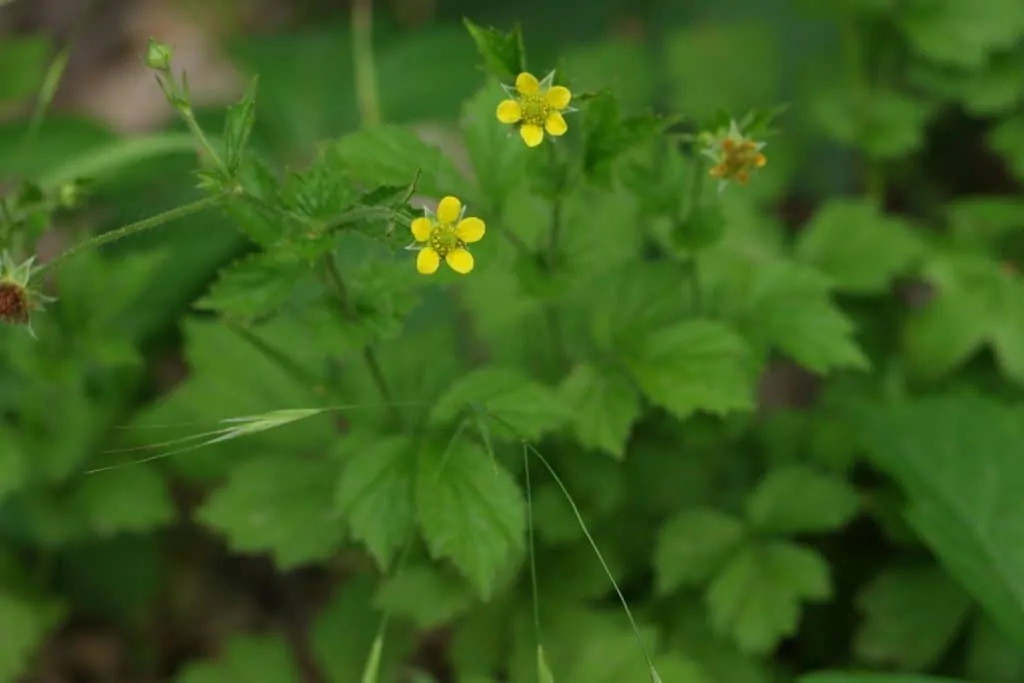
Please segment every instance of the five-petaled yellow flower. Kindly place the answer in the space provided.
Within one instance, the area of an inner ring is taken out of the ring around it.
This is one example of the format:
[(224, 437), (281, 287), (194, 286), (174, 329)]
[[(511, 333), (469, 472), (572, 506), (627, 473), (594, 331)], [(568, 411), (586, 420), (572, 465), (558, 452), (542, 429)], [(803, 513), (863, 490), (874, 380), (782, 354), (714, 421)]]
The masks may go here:
[(545, 133), (557, 137), (562, 135), (568, 130), (563, 114), (575, 111), (569, 107), (572, 95), (569, 89), (564, 86), (552, 86), (554, 70), (541, 81), (528, 72), (520, 73), (516, 79), (514, 89), (502, 84), (509, 97), (498, 105), (496, 115), (500, 122), (511, 125), (517, 125), (520, 135), (527, 146), (536, 147), (543, 142)]
[(464, 217), (465, 209), (458, 198), (446, 195), (439, 203), (436, 214), (425, 208), (423, 217), (416, 218), (411, 224), (411, 229), (415, 242), (409, 249), (418, 251), (416, 264), (418, 272), (425, 275), (433, 274), (438, 270), (442, 257), (452, 270), (461, 274), (468, 274), (474, 268), (474, 259), (466, 245), (482, 240), (486, 229), (484, 221), (475, 217)]

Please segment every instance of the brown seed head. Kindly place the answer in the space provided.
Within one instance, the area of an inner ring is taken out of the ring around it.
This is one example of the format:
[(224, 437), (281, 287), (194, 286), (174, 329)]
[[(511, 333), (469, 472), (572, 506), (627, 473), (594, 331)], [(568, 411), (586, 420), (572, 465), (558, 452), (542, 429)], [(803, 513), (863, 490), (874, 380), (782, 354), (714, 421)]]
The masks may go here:
[(13, 282), (7, 281), (0, 281), (0, 322), (15, 325), (26, 325), (29, 321), (30, 305), (27, 292), (25, 288)]

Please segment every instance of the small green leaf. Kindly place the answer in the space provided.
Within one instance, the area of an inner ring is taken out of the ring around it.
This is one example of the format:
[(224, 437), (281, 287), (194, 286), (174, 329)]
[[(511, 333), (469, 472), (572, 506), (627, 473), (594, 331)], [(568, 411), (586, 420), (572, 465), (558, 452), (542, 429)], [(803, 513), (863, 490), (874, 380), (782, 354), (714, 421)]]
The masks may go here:
[(176, 509), (162, 477), (158, 471), (149, 467), (138, 465), (95, 474), (83, 480), (74, 490), (73, 497), (90, 528), (99, 536), (109, 536), (122, 533), (151, 531), (172, 521), (176, 516)]
[(612, 163), (624, 153), (654, 138), (673, 122), (650, 115), (622, 117), (616, 97), (609, 91), (604, 91), (587, 104), (584, 116), (584, 154), (583, 167), (586, 174), (603, 186), (610, 186)]
[(338, 466), (332, 461), (305, 459), (279, 454), (261, 456), (237, 466), (230, 471), (226, 484), (213, 493), (196, 514), (201, 522), (225, 535), (230, 546), (237, 551), (251, 553), (270, 552), (281, 569), (289, 569), (310, 562), (327, 559), (337, 549), (343, 538), (344, 525), (333, 504), (334, 483)]
[(345, 517), (354, 537), (364, 543), (382, 568), (388, 569), (395, 553), (407, 538), (414, 524), (414, 484), (416, 465), (412, 444), (403, 437), (364, 439), (354, 447), (354, 451), (345, 465), (337, 486), (335, 501), (338, 510)]
[(433, 567), (425, 566), (411, 566), (400, 570), (395, 575), (387, 577), (381, 584), (375, 598), (375, 605), (381, 610), (394, 616), (408, 619), (418, 628), (425, 631), (444, 624), (473, 606), (474, 596), (464, 581), (457, 577), (450, 576)]
[(526, 71), (526, 55), (521, 28), (517, 23), (510, 32), (503, 32), (494, 28), (480, 26), (464, 17), (464, 25), (472, 38), (483, 61), (485, 70), (501, 80), (513, 80), (522, 72)]
[(754, 406), (754, 376), (750, 349), (741, 337), (729, 328), (716, 322), (696, 319), (681, 323), (654, 333), (639, 341), (626, 360), (626, 365), (634, 379), (648, 398), (681, 420), (699, 412), (718, 414), (751, 410)]
[(471, 410), (482, 411), (493, 434), (497, 437), (513, 440), (536, 440), (564, 424), (568, 417), (567, 410), (557, 393), (511, 369), (495, 366), (481, 368), (461, 377), (436, 402), (431, 413), (431, 422), (438, 425), (455, 422)]
[(33, 654), (42, 643), (48, 632), (55, 627), (63, 616), (64, 608), (55, 602), (35, 600), (5, 592), (0, 592), (0, 632), (4, 635), (0, 648), (0, 682), (12, 683), (23, 679)]
[(428, 452), (423, 454), (416, 484), (416, 499), (419, 520), (428, 549), (433, 557), (449, 559), (469, 581), (484, 600), (488, 599), (494, 592), (496, 581), (506, 566), (523, 548), (525, 528), (525, 505), (519, 488), (504, 469), (495, 469), (483, 451), (474, 444), (458, 438), (445, 452)]
[(243, 322), (250, 322), (276, 312), (286, 303), (301, 278), (311, 274), (311, 270), (305, 262), (284, 252), (275, 251), (251, 254), (230, 264), (219, 272), (217, 281), (212, 285), (208, 294), (195, 303), (195, 308), (214, 311), (225, 317)]
[(628, 438), (634, 422), (640, 417), (642, 411), (641, 397), (628, 378), (610, 369), (592, 365), (585, 364), (576, 366), (563, 382), (560, 391), (567, 408), (571, 411), (573, 432), (581, 445), (603, 451), (620, 460), (625, 457)]
[(756, 527), (764, 531), (786, 534), (831, 531), (843, 527), (857, 515), (860, 507), (858, 493), (846, 480), (837, 476), (823, 473), (805, 466), (793, 465), (771, 470), (757, 485), (747, 502), (747, 516)]
[(237, 104), (229, 108), (225, 122), (224, 134), (225, 162), (229, 173), (233, 175), (237, 172), (241, 164), (255, 120), (255, 104), (259, 80), (258, 75), (252, 77), (242, 98)]
[(695, 508), (682, 511), (667, 521), (659, 531), (653, 562), (658, 593), (667, 594), (682, 586), (701, 585), (714, 575), (737, 549), (743, 540), (744, 526), (741, 521), (729, 515), (710, 508)]
[(945, 654), (962, 629), (972, 606), (971, 598), (939, 567), (928, 565), (917, 567), (885, 569), (862, 589), (857, 598), (857, 604), (864, 617), (854, 639), (854, 650), (861, 661), (872, 665), (893, 666), (908, 672), (931, 670)]
[(846, 292), (862, 294), (878, 294), (886, 292), (895, 277), (905, 274), (922, 253), (923, 245), (906, 221), (883, 215), (873, 203), (863, 200), (838, 199), (827, 202), (816, 214), (810, 223), (801, 233), (796, 246), (796, 255), (800, 260), (821, 270), (832, 278), (837, 289)]
[(706, 595), (711, 623), (717, 632), (731, 637), (743, 652), (750, 654), (766, 654), (773, 650), (782, 639), (795, 633), (799, 624), (802, 602), (821, 602), (831, 597), (832, 589), (828, 565), (816, 550), (784, 541), (774, 541), (748, 547), (736, 554), (709, 586)]
[(220, 656), (215, 659), (190, 663), (175, 679), (175, 683), (223, 683), (227, 681), (259, 681), (263, 683), (298, 683), (301, 679), (289, 647), (282, 637), (274, 635), (234, 636), (229, 639)]

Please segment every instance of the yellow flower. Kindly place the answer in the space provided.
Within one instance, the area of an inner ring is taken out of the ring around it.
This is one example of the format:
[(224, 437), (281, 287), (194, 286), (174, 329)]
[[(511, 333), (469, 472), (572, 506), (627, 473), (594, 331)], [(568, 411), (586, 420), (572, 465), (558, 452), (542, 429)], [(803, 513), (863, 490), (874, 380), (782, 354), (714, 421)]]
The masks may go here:
[(756, 141), (744, 135), (734, 119), (727, 131), (708, 137), (708, 141), (702, 153), (714, 162), (708, 174), (720, 180), (719, 190), (723, 190), (730, 180), (745, 185), (749, 182), (751, 170), (763, 168), (768, 160), (762, 151), (766, 143)]
[(484, 221), (475, 217), (464, 217), (465, 209), (458, 198), (446, 195), (439, 203), (436, 215), (425, 208), (425, 215), (412, 221), (411, 229), (415, 242), (407, 248), (418, 251), (416, 266), (419, 273), (426, 275), (434, 274), (438, 270), (442, 257), (452, 270), (463, 275), (469, 273), (474, 268), (474, 259), (466, 245), (482, 240), (486, 230)]
[(576, 110), (569, 107), (572, 97), (570, 90), (564, 86), (553, 86), (554, 70), (541, 81), (528, 72), (520, 73), (516, 79), (515, 87), (502, 86), (510, 97), (498, 105), (496, 112), (497, 119), (504, 124), (517, 126), (521, 137), (528, 147), (537, 147), (542, 143), (546, 134), (556, 137), (563, 135), (567, 130), (567, 125), (563, 115)]

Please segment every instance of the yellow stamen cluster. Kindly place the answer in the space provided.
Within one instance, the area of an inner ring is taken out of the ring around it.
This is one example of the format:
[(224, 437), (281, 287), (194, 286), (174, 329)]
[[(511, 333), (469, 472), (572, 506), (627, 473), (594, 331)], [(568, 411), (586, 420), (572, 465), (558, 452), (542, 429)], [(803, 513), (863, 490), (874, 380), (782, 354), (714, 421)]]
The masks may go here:
[(553, 72), (540, 82), (533, 74), (523, 72), (516, 77), (515, 89), (506, 88), (510, 98), (503, 101), (497, 106), (496, 115), (499, 121), (505, 124), (517, 126), (521, 137), (528, 147), (538, 147), (543, 141), (546, 134), (556, 137), (564, 135), (568, 127), (563, 115), (571, 111), (569, 107), (572, 97), (570, 90), (563, 86), (552, 86)]
[(702, 154), (711, 158), (714, 163), (708, 174), (719, 179), (722, 184), (732, 181), (745, 185), (749, 182), (752, 170), (762, 168), (767, 164), (766, 156), (762, 153), (765, 143), (756, 141), (742, 134), (734, 120), (728, 131), (711, 139)]
[(415, 242), (410, 248), (418, 251), (416, 266), (419, 273), (426, 275), (436, 274), (442, 259), (457, 273), (466, 274), (473, 270), (475, 260), (466, 245), (482, 240), (486, 230), (485, 224), (481, 219), (473, 217), (464, 217), (464, 209), (459, 199), (453, 196), (446, 196), (439, 203), (436, 214), (429, 213), (412, 221), (411, 229)]

